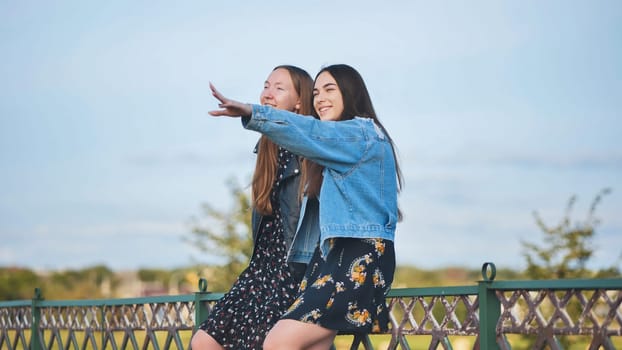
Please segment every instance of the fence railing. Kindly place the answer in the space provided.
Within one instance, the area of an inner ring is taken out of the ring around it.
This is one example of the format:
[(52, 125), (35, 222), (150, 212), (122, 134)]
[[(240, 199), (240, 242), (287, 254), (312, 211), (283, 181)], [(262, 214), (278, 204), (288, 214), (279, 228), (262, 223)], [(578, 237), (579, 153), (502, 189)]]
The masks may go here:
[[(604, 279), (495, 281), (495, 266), (487, 262), (482, 268), (482, 280), (471, 286), (392, 289), (387, 297), (391, 315), (391, 325), (388, 332), (363, 335), (339, 335), (335, 342), (336, 349), (418, 349), (422, 348), (439, 349), (469, 348), (474, 349), (561, 349), (581, 343), (581, 349), (612, 349), (622, 346), (622, 279)], [(27, 349), (179, 349), (189, 349), (190, 339), (197, 323), (208, 315), (215, 301), (222, 297), (221, 293), (206, 292), (206, 281), (201, 281), (198, 292), (191, 294), (118, 299), (80, 300), (44, 300), (37, 288), (33, 300), (0, 302), (0, 350)]]

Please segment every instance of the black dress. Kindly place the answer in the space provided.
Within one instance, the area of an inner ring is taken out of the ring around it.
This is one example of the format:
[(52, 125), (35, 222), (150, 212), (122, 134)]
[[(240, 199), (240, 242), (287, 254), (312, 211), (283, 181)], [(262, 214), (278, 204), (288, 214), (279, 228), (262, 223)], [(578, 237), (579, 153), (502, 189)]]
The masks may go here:
[(215, 305), (207, 319), (198, 327), (207, 332), (226, 349), (262, 349), (263, 342), (267, 333), (274, 325), (293, 302), (297, 293), (299, 284), (293, 276), (286, 260), (287, 252), (283, 234), (283, 225), (279, 206), (278, 189), (284, 170), (295, 156), (283, 148), (279, 148), (278, 160), (279, 164), (276, 180), (271, 193), (271, 201), (273, 209), (273, 216), (265, 216), (261, 224), (253, 255), (248, 266), (240, 275), (230, 290)]

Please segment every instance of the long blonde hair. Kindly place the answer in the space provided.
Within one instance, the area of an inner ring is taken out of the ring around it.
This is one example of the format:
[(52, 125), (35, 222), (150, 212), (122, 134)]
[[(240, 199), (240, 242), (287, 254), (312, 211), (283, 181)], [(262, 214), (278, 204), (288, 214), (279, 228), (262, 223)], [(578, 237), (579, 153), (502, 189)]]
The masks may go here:
[[(265, 136), (262, 135), (258, 143), (257, 158), (251, 186), (252, 186), (252, 205), (261, 215), (271, 215), (273, 211), (270, 199), (270, 194), (275, 180), (278, 164), (278, 146)], [(309, 116), (312, 112), (312, 100), (313, 80), (309, 74), (303, 69), (289, 65), (281, 65), (274, 68), (273, 71), (280, 68), (284, 69), (288, 71), (292, 80), (294, 88), (298, 95), (300, 100), (300, 108), (297, 113)]]

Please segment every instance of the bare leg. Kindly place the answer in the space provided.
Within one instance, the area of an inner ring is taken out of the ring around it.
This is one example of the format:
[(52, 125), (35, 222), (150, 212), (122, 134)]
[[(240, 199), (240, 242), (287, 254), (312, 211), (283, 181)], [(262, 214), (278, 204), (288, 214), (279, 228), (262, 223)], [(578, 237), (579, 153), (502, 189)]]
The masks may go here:
[(264, 342), (263, 346), (264, 350), (311, 350), (330, 349), (337, 332), (317, 325), (289, 319), (284, 319), (278, 321), (274, 327), (269, 332)]
[(196, 333), (193, 336), (191, 340), (191, 350), (224, 350), (224, 348), (211, 336), (207, 333), (201, 329), (198, 329)]

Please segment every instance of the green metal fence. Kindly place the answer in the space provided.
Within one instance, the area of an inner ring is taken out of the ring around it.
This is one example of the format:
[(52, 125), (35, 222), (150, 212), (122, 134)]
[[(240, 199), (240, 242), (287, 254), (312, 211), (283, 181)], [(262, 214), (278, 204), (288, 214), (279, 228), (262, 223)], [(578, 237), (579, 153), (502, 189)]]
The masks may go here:
[[(482, 268), (482, 280), (471, 286), (392, 289), (387, 297), (391, 315), (391, 327), (387, 333), (354, 336), (345, 334), (338, 336), (335, 342), (336, 349), (457, 349), (461, 348), (480, 349), (555, 349), (570, 348), (575, 345), (591, 349), (613, 349), (622, 345), (622, 279), (543, 280), (537, 281), (496, 281), (494, 264), (486, 263)], [(206, 292), (206, 282), (202, 281), (199, 291), (192, 294), (119, 299), (47, 301), (37, 289), (32, 300), (0, 302), (0, 350), (27, 349), (189, 349), (189, 342), (198, 320), (205, 319), (214, 304), (223, 294)]]

